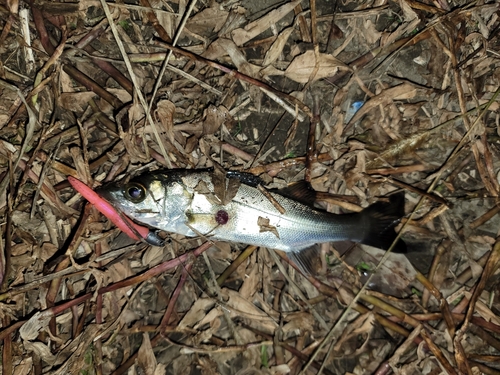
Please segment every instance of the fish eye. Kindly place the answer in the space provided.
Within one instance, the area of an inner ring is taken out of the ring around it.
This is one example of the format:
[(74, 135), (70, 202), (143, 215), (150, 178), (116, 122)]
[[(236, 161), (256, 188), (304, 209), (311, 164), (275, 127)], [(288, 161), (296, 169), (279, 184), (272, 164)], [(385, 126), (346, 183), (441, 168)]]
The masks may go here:
[(131, 202), (138, 203), (142, 202), (146, 197), (146, 189), (141, 184), (135, 183), (130, 183), (125, 186), (125, 187), (123, 192), (126, 199), (130, 200)]

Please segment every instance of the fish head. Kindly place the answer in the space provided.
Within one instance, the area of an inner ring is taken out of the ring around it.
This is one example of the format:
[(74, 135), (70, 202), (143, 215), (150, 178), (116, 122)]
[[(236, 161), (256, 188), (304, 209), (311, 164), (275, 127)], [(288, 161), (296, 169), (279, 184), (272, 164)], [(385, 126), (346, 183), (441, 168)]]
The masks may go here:
[(156, 228), (167, 229), (170, 223), (175, 223), (177, 218), (181, 213), (180, 208), (185, 205), (186, 195), (183, 186), (168, 176), (158, 173), (147, 173), (136, 177), (124, 183), (112, 183), (99, 188), (96, 192), (110, 203), (118, 210), (127, 216), (139, 222)]

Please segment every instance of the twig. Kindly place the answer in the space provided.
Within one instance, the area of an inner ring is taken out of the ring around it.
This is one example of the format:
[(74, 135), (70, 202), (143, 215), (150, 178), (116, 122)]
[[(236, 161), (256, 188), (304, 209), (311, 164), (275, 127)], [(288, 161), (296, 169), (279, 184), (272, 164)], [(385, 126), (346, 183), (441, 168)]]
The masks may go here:
[(416, 279), (422, 283), (426, 289), (430, 291), (430, 292), (436, 299), (439, 303), (440, 309), (442, 313), (446, 323), (448, 331), (449, 331), (450, 337), (453, 337), (455, 333), (455, 324), (448, 304), (446, 300), (441, 293), (424, 275), (417, 271)]
[(453, 366), (446, 358), (443, 354), (441, 349), (434, 343), (429, 335), (425, 329), (422, 330), (420, 335), (425, 341), (428, 347), (448, 374), (449, 375), (458, 375)]
[[(281, 171), (285, 169), (297, 165), (306, 163), (306, 157), (296, 157), (270, 163), (265, 165), (252, 167), (245, 170), (246, 172), (251, 173), (257, 175), (264, 173), (271, 173), (276, 174)], [(332, 160), (332, 156), (328, 153), (323, 153), (318, 155), (317, 161), (328, 161)]]
[[(310, 184), (312, 180), (311, 172), (314, 164), (317, 160), (318, 154), (316, 147), (316, 140), (315, 136), (317, 127), (320, 121), (320, 117), (319, 98), (315, 95), (313, 98), (313, 116), (310, 123), (307, 142), (307, 153), (305, 163), (306, 170), (305, 173), (305, 181)], [(314, 31), (312, 35), (315, 35)]]
[(161, 321), (159, 327), (159, 332), (164, 332), (171, 318), (174, 311), (174, 308), (184, 285), (187, 280), (189, 273), (192, 268), (193, 264), (192, 262), (186, 264), (182, 267), (181, 276), (175, 289), (172, 294), (168, 304), (167, 308)]
[(229, 352), (243, 352), (255, 347), (270, 346), (274, 343), (271, 341), (265, 341), (241, 345), (237, 345), (222, 347), (215, 347), (206, 349), (198, 348), (175, 342), (166, 336), (162, 337), (168, 342), (173, 345), (181, 347), (181, 353), (184, 354), (200, 353), (207, 354), (213, 354)]
[(5, 236), (5, 252), (0, 255), (0, 259), (4, 259), (4, 263), (0, 261), (1, 268), (0, 269), (0, 291), (6, 290), (10, 277), (11, 271), (12, 241), (12, 229), (13, 231), (12, 222), (13, 206), (14, 194), (13, 190), (14, 186), (14, 173), (12, 165), (11, 159), (9, 159), (9, 172), (5, 178), (10, 182), (10, 187), (9, 191), (7, 195), (7, 211), (6, 215)]
[[(172, 55), (172, 50), (170, 50), (163, 61), (162, 66), (156, 80), (151, 99), (147, 108), (147, 113), (150, 113), (151, 109), (153, 106), (155, 98), (166, 70), (169, 65), (169, 62)], [(181, 21), (176, 31), (176, 34), (172, 43), (174, 47), (176, 45), (196, 3), (196, 0), (191, 0), (188, 9), (184, 13)], [(161, 28), (162, 30), (163, 28), (159, 22), (155, 29)], [(149, 5), (149, 0), (142, 0), (143, 3)], [(160, 143), (159, 137), (157, 136), (158, 143)], [(165, 41), (168, 41), (169, 39), (164, 38)], [(153, 127), (155, 134), (156, 136), (156, 131)], [(163, 156), (167, 159), (166, 155)], [(173, 168), (170, 165), (169, 168)]]
[(274, 198), (270, 192), (261, 185), (259, 184), (257, 187), (257, 188), (270, 202), (278, 211), (282, 215), (286, 213), (286, 211), (284, 207)]
[(411, 185), (390, 177), (380, 177), (380, 178), (369, 176), (370, 180), (374, 182), (378, 182), (382, 181), (393, 185), (411, 192), (416, 193), (421, 196), (426, 197), (431, 201), (444, 205), (448, 208), (454, 206), (450, 202), (443, 198), (434, 194), (425, 191), (415, 187)]
[[(86, 87), (88, 91), (94, 92), (109, 103), (115, 108), (120, 108), (123, 104), (119, 99), (104, 89), (89, 77), (81, 72), (77, 69), (69, 64), (65, 64), (62, 69), (74, 79), (81, 84)], [(32, 5), (31, 8), (36, 29), (39, 34), (40, 41), (46, 52), (50, 55), (54, 54), (55, 49), (45, 28), (44, 19), (41, 9)]]
[(252, 245), (247, 247), (244, 251), (240, 253), (236, 259), (232, 262), (217, 279), (217, 283), (220, 287), (228, 277), (255, 251), (257, 247)]
[(99, 289), (98, 293), (102, 294), (133, 285), (148, 279), (173, 268), (183, 265), (187, 262), (190, 257), (194, 257), (195, 258), (200, 255), (210, 247), (213, 243), (207, 242), (196, 249), (169, 261), (160, 264), (148, 270), (142, 274), (131, 277), (116, 283)]
[[(447, 248), (444, 244), (440, 244), (437, 248), (428, 274), (428, 278), (432, 284), (434, 282), (436, 273), (439, 269), (439, 266), (442, 260), (441, 257), (445, 252)], [(430, 290), (426, 287), (423, 292), (422, 299), (422, 307), (427, 308), (429, 297), (430, 299)]]

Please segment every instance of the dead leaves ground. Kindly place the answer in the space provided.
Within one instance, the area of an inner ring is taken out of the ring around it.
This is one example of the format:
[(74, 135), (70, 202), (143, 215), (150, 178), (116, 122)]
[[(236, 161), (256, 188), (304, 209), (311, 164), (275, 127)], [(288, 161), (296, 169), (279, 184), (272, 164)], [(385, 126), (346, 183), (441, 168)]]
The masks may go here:
[[(92, 0), (73, 3), (8, 1), (1, 7), (0, 62), (0, 138), (2, 234), (0, 307), (3, 374), (269, 374), (302, 373), (499, 374), (500, 328), (497, 271), (500, 252), (498, 236), (499, 148), (499, 2), (400, 1), (396, 2), (198, 2), (172, 1), (113, 3)], [(95, 187), (126, 174), (159, 167), (203, 168), (215, 161), (229, 169), (251, 171), (276, 188), (306, 178), (319, 193), (319, 201), (331, 211), (356, 210), (395, 190), (406, 190), (406, 217), (402, 224), (405, 239), (414, 252), (382, 259), (383, 253), (343, 244), (325, 246), (318, 276), (307, 280), (268, 250), (223, 243), (213, 245), (171, 234), (166, 248), (153, 248), (141, 243), (131, 243), (68, 187), (66, 179), (70, 174)]]

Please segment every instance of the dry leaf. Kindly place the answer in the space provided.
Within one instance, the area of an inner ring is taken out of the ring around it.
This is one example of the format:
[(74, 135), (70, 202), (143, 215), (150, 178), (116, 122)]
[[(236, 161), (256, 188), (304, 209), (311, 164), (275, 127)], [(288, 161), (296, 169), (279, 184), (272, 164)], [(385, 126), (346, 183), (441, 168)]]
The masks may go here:
[(215, 242), (214, 245), (207, 250), (207, 253), (211, 259), (226, 260), (231, 259), (232, 247), (231, 243), (225, 242)]
[(292, 26), (281, 31), (277, 38), (266, 53), (262, 66), (265, 67), (272, 64), (280, 57), (287, 42), (289, 37), (294, 29)]
[(15, 365), (14, 370), (14, 375), (26, 375), (30, 374), (31, 370), (32, 370), (33, 360), (30, 356), (29, 358), (24, 358), (19, 364)]
[(418, 16), (417, 14), (411, 7), (407, 2), (406, 0), (399, 0), (399, 5), (400, 5), (404, 15), (404, 20), (407, 22), (409, 22), (419, 17)]
[(287, 374), (291, 372), (291, 370), (288, 364), (283, 364), (279, 365), (270, 367), (270, 372), (273, 374), (278, 375)]
[(57, 251), (58, 247), (53, 244), (49, 242), (45, 242), (41, 245), (39, 255), (37, 258), (46, 261), (52, 257)]
[(88, 91), (83, 92), (71, 93), (63, 93), (58, 97), (59, 105), (64, 108), (70, 111), (79, 112), (83, 112), (88, 106), (90, 100), (97, 96), (94, 92)]
[[(22, 243), (12, 246), (11, 255), (12, 256), (14, 257), (22, 255), (32, 251), (33, 245), (31, 244), (25, 243)], [(44, 261), (46, 260), (45, 258)]]
[(226, 22), (229, 13), (221, 9), (217, 6), (218, 7), (213, 7), (207, 8), (198, 13), (189, 19), (189, 20), (186, 24), (186, 28), (192, 32), (205, 37), (209, 37), (213, 34), (218, 32)]
[(356, 334), (369, 333), (373, 330), (375, 321), (375, 317), (373, 313), (368, 313), (363, 318), (361, 326), (358, 327), (353, 330), (353, 334)]
[(58, 368), (59, 369), (51, 374), (55, 375), (78, 374), (85, 363), (87, 356), (85, 355), (94, 339), (101, 334), (102, 330), (106, 329), (107, 325), (103, 325), (89, 324), (83, 332), (66, 346), (64, 348), (58, 355), (58, 361), (67, 357), (67, 360)]
[(258, 219), (257, 224), (258, 224), (260, 228), (260, 232), (271, 232), (274, 234), (279, 238), (279, 234), (275, 226), (269, 224), (270, 220), (268, 218), (264, 218), (259, 216)]
[(189, 311), (185, 315), (181, 321), (178, 325), (179, 328), (191, 327), (198, 323), (201, 319), (207, 315), (207, 311), (213, 307), (215, 303), (214, 299), (204, 298), (206, 299), (200, 298), (194, 303)]
[(348, 125), (355, 123), (357, 121), (372, 109), (377, 107), (380, 105), (386, 105), (393, 100), (401, 100), (414, 98), (417, 92), (417, 88), (413, 85), (409, 83), (404, 83), (384, 90), (379, 94), (373, 97), (364, 104), (356, 113), (349, 122)]
[(199, 367), (203, 375), (218, 375), (219, 373), (217, 370), (217, 364), (214, 360), (209, 357), (211, 356), (200, 356), (197, 358), (198, 362), (197, 368), (198, 367)]
[(126, 103), (130, 102), (133, 99), (129, 92), (126, 91), (126, 90), (119, 88), (108, 88), (107, 91), (108, 91), (118, 98), (121, 102)]
[(319, 68), (314, 77), (310, 77), (316, 66), (316, 57), (314, 51), (310, 50), (296, 57), (288, 67), (283, 75), (299, 83), (306, 83), (310, 80), (316, 80), (334, 75), (339, 69), (344, 70), (350, 70), (350, 68), (332, 55), (320, 53), (318, 65)]
[(244, 298), (237, 292), (230, 289), (224, 288), (222, 291), (225, 299), (227, 298), (226, 306), (231, 312), (231, 317), (244, 317), (248, 318), (252, 320), (257, 320), (264, 324), (267, 323), (275, 327), (276, 323), (271, 317), (248, 300)]
[[(74, 54), (73, 65), (125, 104), (113, 106), (85, 87), (65, 64), (54, 64), (34, 93), (25, 81), (31, 71), (16, 58), (4, 59), (0, 66), (3, 81), (15, 82), (23, 91), (22, 97), (1, 91), (0, 112), (0, 163), (3, 175), (0, 204), (6, 218), (12, 201), (11, 276), (4, 294), (12, 297), (0, 306), (0, 316), (10, 316), (12, 322), (26, 321), (47, 306), (48, 284), (31, 288), (44, 275), (43, 260), (65, 250), (74, 238), (74, 227), (85, 223), (84, 239), (75, 250), (76, 259), (84, 268), (64, 279), (55, 302), (89, 298), (54, 318), (57, 336), (40, 340), (47, 330), (45, 321), (31, 320), (21, 332), (25, 338), (5, 361), (17, 375), (33, 373), (35, 353), (43, 359), (44, 372), (56, 375), (91, 373), (101, 359), (94, 356), (93, 339), (102, 337), (102, 373), (111, 374), (141, 347), (141, 357), (127, 370), (129, 375), (146, 374), (276, 374), (297, 372), (297, 360), (262, 343), (266, 338), (254, 332), (260, 331), (284, 341), (306, 330), (306, 342), (294, 341), (304, 352), (328, 350), (315, 347), (324, 333), (295, 295), (295, 288), (277, 272), (267, 251), (257, 251), (229, 277), (220, 294), (204, 285), (205, 264), (198, 260), (176, 303), (170, 302), (171, 323), (182, 326), (170, 334), (179, 346), (160, 340), (153, 351), (147, 336), (134, 340), (141, 328), (158, 321), (166, 309), (164, 297), (133, 284), (105, 294), (100, 307), (90, 293), (144, 271), (166, 255), (158, 247), (123, 256), (127, 250), (105, 219), (94, 215), (83, 223), (83, 199), (60, 183), (78, 168), (84, 180), (88, 169), (79, 148), (87, 149), (95, 181), (108, 181), (162, 166), (159, 144), (169, 150), (174, 168), (210, 168), (214, 159), (230, 170), (251, 169), (265, 175), (267, 183), (273, 187), (304, 178), (302, 149), (307, 133), (297, 120), (283, 145), (288, 120), (271, 100), (288, 100), (278, 94), (277, 98), (225, 70), (175, 53), (170, 62), (215, 90), (203, 87), (187, 76), (168, 71), (168, 83), (153, 101), (155, 128), (146, 122), (143, 107), (104, 68)], [(344, 65), (327, 55), (316, 55), (303, 49), (308, 27), (314, 26), (318, 42), (339, 59), (354, 62), (360, 74), (355, 85), (339, 81), (340, 90), (329, 90), (325, 77), (308, 88), (307, 94), (319, 98), (321, 125), (314, 140), (319, 156), (308, 172), (317, 191), (339, 194), (325, 199), (323, 207), (338, 213), (343, 208), (360, 208), (354, 203), (385, 195), (395, 187), (385, 179), (370, 180), (364, 171), (378, 163), (396, 164), (398, 168), (376, 171), (424, 187), (437, 175), (424, 172), (447, 169), (445, 158), (465, 133), (464, 121), (458, 119), (441, 128), (440, 124), (459, 115), (463, 104), (468, 111), (488, 101), (499, 87), (500, 61), (492, 54), (498, 7), (492, 2), (474, 8), (464, 17), (458, 10), (447, 14), (446, 23), (434, 36), (427, 32), (413, 34), (419, 23), (430, 25), (449, 6), (442, 0), (427, 4), (398, 0), (388, 6), (357, 7), (352, 0), (338, 4), (338, 16), (332, 22), (327, 2), (319, 2), (317, 26), (308, 8), (299, 9), (299, 0), (278, 3), (211, 2), (191, 8), (188, 1), (140, 1), (141, 8), (107, 2), (121, 35), (115, 39), (104, 18), (93, 30), (103, 33), (88, 55), (121, 59), (115, 45), (121, 39), (134, 62), (133, 69), (141, 91), (150, 95), (166, 50), (147, 47), (150, 36), (158, 34), (160, 24), (172, 38), (185, 19), (181, 42), (184, 49), (246, 74), (315, 107), (302, 88), (306, 83), (334, 73), (350, 73)], [(455, 172), (437, 185), (444, 196), (461, 197), (444, 225), (432, 217), (447, 215), (430, 203), (417, 214), (421, 221), (408, 226), (407, 243), (425, 251), (416, 258), (424, 263), (439, 243), (445, 252), (431, 281), (451, 303), (458, 298), (470, 300), (475, 277), (488, 276), (479, 259), (496, 242), (498, 215), (489, 218), (496, 194), (482, 195), (487, 181), (500, 180), (500, 157), (495, 151), (498, 100), (481, 115)], [(372, 336), (373, 315), (351, 311), (343, 321), (333, 358), (338, 373), (376, 372), (380, 360), (395, 350), (390, 337)], [(328, 281), (339, 286), (338, 303), (319, 302), (323, 293), (299, 276), (298, 286), (325, 319), (336, 320), (368, 272), (357, 272), (372, 270), (381, 258), (362, 245), (350, 248), (336, 267), (328, 268)], [(390, 293), (404, 298), (393, 302), (414, 313), (440, 310), (437, 299), (415, 301), (408, 297), (413, 270), (400, 259), (390, 257), (371, 280), (372, 297), (383, 299)], [(65, 43), (82, 48), (88, 37), (84, 18), (89, 5), (100, 6), (98, 0), (84, 2), (50, 10), (68, 12), (73, 26)], [(44, 47), (36, 35), (5, 33), (4, 56), (17, 56), (16, 46), (30, 48), (38, 60), (45, 61)], [(419, 359), (390, 362), (405, 372), (438, 372), (443, 369), (421, 345), (408, 355)], [(217, 181), (200, 183), (195, 189), (218, 204), (229, 201), (235, 193), (222, 172)], [(206, 250), (217, 273), (239, 253), (232, 242)], [(476, 315), (498, 326), (498, 299), (489, 300), (488, 288), (476, 304)], [(455, 78), (452, 63), (436, 36), (447, 46), (450, 39), (459, 41), (464, 70)], [(179, 255), (199, 245), (202, 239), (173, 234), (172, 251)], [(440, 347), (453, 350), (453, 339), (438, 320), (432, 337)], [(473, 335), (461, 341), (467, 354), (489, 345)], [(85, 266), (99, 246), (101, 255), (117, 249), (99, 268)], [(275, 234), (261, 233), (272, 238), (282, 229), (261, 212), (261, 229)], [(357, 111), (347, 112), (360, 102), (366, 103), (357, 116), (355, 132), (347, 126)], [(63, 42), (64, 32), (48, 26), (48, 40)], [(179, 279), (168, 277), (164, 286), (169, 294), (175, 289)], [(55, 156), (57, 162), (47, 163), (47, 158), (61, 139), (62, 146)], [(408, 212), (417, 202), (416, 194), (406, 194)], [(33, 192), (43, 174), (40, 199), (33, 201)], [(453, 79), (464, 92), (464, 103), (459, 103)], [(123, 64), (112, 64), (127, 77), (132, 75)], [(479, 228), (468, 225), (473, 220), (490, 219)], [(352, 17), (344, 12), (360, 11), (370, 17)], [(11, 169), (14, 177), (15, 190), (7, 188)], [(18, 214), (37, 208), (33, 219)], [(331, 22), (338, 23), (346, 35), (331, 29)], [(85, 125), (85, 135), (79, 133), (76, 118)], [(42, 22), (51, 13), (42, 3)], [(43, 200), (55, 215), (38, 208)], [(103, 324), (91, 323), (100, 310)], [(430, 89), (401, 82), (423, 82)], [(402, 294), (380, 288), (385, 283)], [(470, 117), (471, 124), (481, 113), (476, 110)], [(401, 18), (392, 21), (390, 12), (396, 12)], [(223, 223), (225, 214), (221, 208), (218, 218)], [(159, 130), (161, 139), (154, 138), (153, 130)], [(390, 22), (375, 22), (377, 15)], [(92, 98), (99, 108), (87, 105)], [(332, 244), (322, 245), (327, 254)], [(334, 359), (348, 355), (347, 362)], [(25, 96), (34, 100), (22, 105)], [(34, 16), (41, 8), (31, 7)], [(391, 45), (399, 49), (390, 55)]]
[(163, 247), (153, 246), (152, 246), (146, 250), (142, 259), (142, 262), (144, 266), (152, 267), (160, 263), (163, 257), (164, 251)]
[(287, 323), (283, 326), (282, 330), (285, 337), (288, 338), (299, 335), (303, 334), (305, 332), (312, 332), (314, 327), (315, 321), (313, 317), (310, 313), (306, 312), (297, 312), (297, 313), (286, 314), (285, 320)]
[(46, 328), (53, 315), (49, 313), (45, 312), (36, 312), (20, 329), (20, 334), (22, 339), (26, 341), (34, 340), (37, 337), (41, 330)]
[(217, 132), (222, 124), (229, 126), (233, 119), (229, 112), (224, 106), (220, 106), (216, 107), (211, 104), (204, 112), (205, 118), (202, 124), (203, 128), (203, 134), (206, 135), (213, 134)]
[(275, 76), (280, 76), (284, 75), (284, 71), (280, 70), (276, 68), (273, 65), (269, 65), (259, 71), (259, 75), (264, 78), (264, 77)]
[[(260, 69), (260, 67), (247, 61), (246, 57), (238, 47), (232, 40), (228, 39), (221, 38), (211, 44), (216, 44), (220, 46), (229, 56), (231, 60), (238, 70), (238, 71), (251, 77), (257, 77), (258, 72)], [(253, 84), (248, 88), (258, 90)]]
[(50, 348), (46, 345), (40, 342), (35, 342), (25, 341), (24, 343), (24, 347), (28, 352), (32, 352), (36, 354), (39, 358), (43, 358), (43, 361), (49, 364), (53, 364), (55, 360), (56, 357), (52, 354)]
[(166, 370), (166, 365), (164, 364), (157, 364), (154, 374), (155, 375), (163, 375), (167, 373)]
[(382, 33), (377, 30), (374, 24), (371, 20), (368, 19), (364, 21), (364, 31), (363, 33), (366, 38), (366, 39), (369, 44), (373, 44), (377, 42), (380, 38)]
[(124, 262), (122, 261), (117, 263), (113, 263), (108, 269), (106, 273), (106, 276), (108, 276), (110, 280), (114, 282), (122, 280), (133, 275), (129, 262)]
[(128, 128), (126, 129), (133, 129), (135, 125), (141, 121), (143, 121), (145, 116), (144, 109), (140, 103), (136, 100), (132, 103), (132, 104), (128, 109)]
[(233, 41), (239, 46), (243, 45), (243, 44), (252, 39), (266, 30), (271, 26), (269, 25), (275, 24), (295, 8), (302, 1), (296, 0), (289, 3), (287, 3), (276, 9), (268, 13), (259, 19), (246, 25), (243, 29), (236, 29), (231, 33)]
[(498, 326), (499, 324), (500, 326), (500, 317), (499, 317), (494, 313), (491, 310), (483, 301), (479, 300), (476, 304), (476, 312), (487, 321), (493, 323)]
[(236, 195), (238, 191), (239, 187), (241, 183), (238, 179), (234, 178), (226, 178), (226, 171), (222, 167), (217, 164), (214, 164), (214, 172), (212, 176), (213, 191), (215, 196), (219, 201), (221, 205), (226, 205), (231, 202)]
[(157, 104), (157, 108), (155, 112), (156, 117), (162, 125), (162, 129), (168, 139), (172, 142), (174, 142), (174, 133), (173, 129), (174, 121), (175, 108), (175, 104), (168, 100), (162, 100)]
[[(390, 295), (400, 297), (408, 287), (416, 279), (416, 271), (415, 269), (404, 254), (391, 253), (388, 258), (384, 260), (384, 266), (379, 269), (371, 278), (372, 288)], [(356, 247), (346, 254), (344, 258), (345, 262), (353, 266), (364, 264), (368, 266), (368, 269), (374, 269), (386, 253), (382, 250), (367, 246)], [(361, 278), (364, 280), (369, 274), (369, 272)]]
[(196, 325), (193, 326), (194, 329), (199, 329), (207, 324), (211, 325), (210, 326), (210, 330), (205, 330), (203, 334), (203, 338), (205, 339), (207, 335), (211, 336), (214, 329), (218, 329), (220, 326), (220, 322), (219, 318), (223, 313), (220, 306), (216, 306), (210, 310), (202, 319), (198, 321)]
[(63, 70), (61, 70), (59, 74), (59, 82), (61, 90), (64, 93), (71, 93), (75, 92), (74, 82), (70, 76)]
[(253, 264), (249, 273), (248, 271), (242, 285), (239, 291), (240, 294), (243, 298), (248, 299), (254, 295), (257, 290), (260, 283), (260, 277), (259, 268), (258, 264)]
[(155, 375), (155, 371), (156, 369), (157, 363), (151, 344), (148, 333), (143, 333), (143, 340), (138, 352), (137, 359), (137, 363), (142, 369), (146, 375)]
[(369, 338), (369, 333), (373, 331), (373, 324), (375, 319), (373, 313), (369, 312), (358, 316), (353, 323), (346, 327), (341, 336), (338, 340), (334, 347), (336, 351), (343, 351), (343, 347), (345, 347), (347, 342), (353, 337), (357, 337), (365, 332)]

